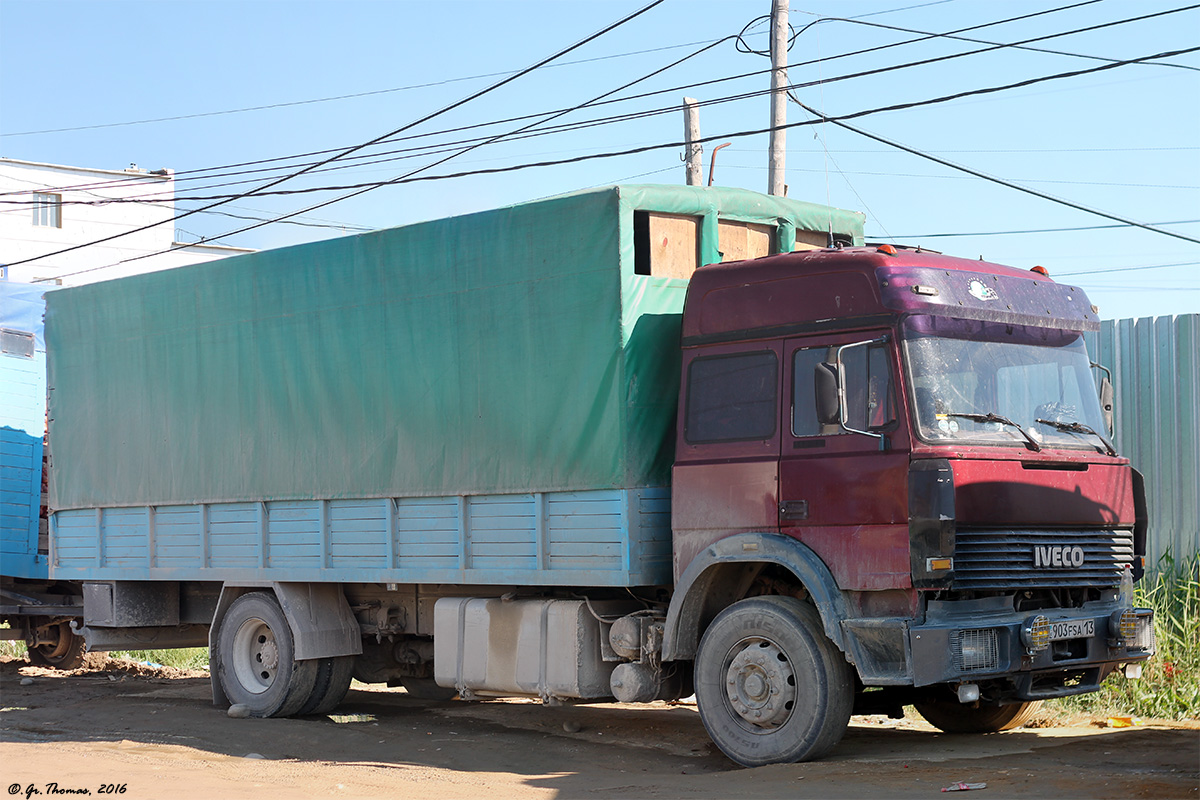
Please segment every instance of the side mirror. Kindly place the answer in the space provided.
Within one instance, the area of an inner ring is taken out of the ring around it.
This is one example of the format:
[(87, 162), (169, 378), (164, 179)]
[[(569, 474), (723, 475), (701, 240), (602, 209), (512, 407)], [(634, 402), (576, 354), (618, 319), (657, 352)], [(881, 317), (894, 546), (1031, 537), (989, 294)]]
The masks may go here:
[(1102, 414), (1104, 419), (1108, 434), (1110, 438), (1114, 435), (1114, 391), (1112, 382), (1108, 376), (1101, 379), (1100, 393), (1099, 391)]
[(815, 403), (818, 421), (822, 424), (840, 424), (840, 408), (838, 388), (839, 382), (839, 370), (837, 365), (828, 363), (819, 363), (815, 366), (814, 373)]
[(1096, 369), (1102, 370), (1104, 374), (1100, 381), (1099, 396), (1102, 414), (1110, 439), (1114, 434), (1114, 389), (1110, 369), (1092, 361), (1091, 366)]

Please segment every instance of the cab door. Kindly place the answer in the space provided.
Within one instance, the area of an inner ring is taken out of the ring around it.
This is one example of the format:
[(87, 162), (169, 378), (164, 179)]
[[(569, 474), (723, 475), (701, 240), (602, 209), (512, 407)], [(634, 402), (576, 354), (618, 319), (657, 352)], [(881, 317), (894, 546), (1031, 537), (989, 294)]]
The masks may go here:
[(787, 340), (784, 347), (784, 393), (780, 465), (779, 518), (781, 532), (801, 540), (822, 557), (843, 590), (875, 590), (911, 587), (907, 506), (908, 436), (899, 411), (896, 375), (898, 364), (894, 340), (844, 349), (842, 354), (847, 400), (847, 427), (882, 435), (884, 439), (847, 431), (839, 425), (822, 424), (817, 417), (814, 375), (822, 362), (833, 363), (839, 347), (884, 337), (885, 330), (816, 336)]
[(781, 342), (729, 343), (684, 351), (675, 465), (672, 480), (672, 518), (675, 578), (679, 578), (695, 555), (719, 539), (742, 532), (775, 532), (778, 528), (778, 472), (782, 387)]

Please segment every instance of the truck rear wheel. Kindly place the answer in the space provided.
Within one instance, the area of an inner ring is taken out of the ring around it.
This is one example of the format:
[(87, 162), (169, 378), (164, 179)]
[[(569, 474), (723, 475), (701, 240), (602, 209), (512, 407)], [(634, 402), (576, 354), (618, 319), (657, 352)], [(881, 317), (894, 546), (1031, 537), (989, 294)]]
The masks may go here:
[(313, 690), (305, 704), (296, 714), (301, 715), (324, 715), (335, 709), (343, 700), (348, 692), (354, 667), (355, 656), (344, 656), (318, 659), (317, 674)]
[(261, 592), (254, 592), (240, 596), (229, 608), (220, 624), (218, 639), (218, 676), (225, 694), (232, 704), (248, 705), (252, 717), (289, 716), (298, 713), (310, 699), (316, 685), (320, 659), (297, 661), (294, 657), (294, 639), (283, 611), (274, 597)]
[(830, 750), (843, 736), (853, 707), (853, 674), (850, 666), (826, 635), (815, 608), (793, 598), (763, 596), (739, 601), (718, 614), (705, 632), (699, 646), (695, 668), (696, 697), (702, 720), (713, 742), (732, 760), (745, 766), (813, 760)]
[(918, 713), (932, 725), (946, 733), (987, 733), (1008, 730), (1018, 727), (1031, 719), (1041, 705), (1041, 700), (1002, 705), (988, 704), (970, 705), (951, 700), (932, 700), (914, 704)]

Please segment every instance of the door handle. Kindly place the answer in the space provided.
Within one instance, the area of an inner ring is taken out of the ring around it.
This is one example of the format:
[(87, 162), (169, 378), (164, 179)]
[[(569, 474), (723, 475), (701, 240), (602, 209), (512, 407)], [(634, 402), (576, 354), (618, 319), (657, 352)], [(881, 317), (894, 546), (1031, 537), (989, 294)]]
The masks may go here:
[(793, 501), (783, 501), (779, 503), (779, 518), (782, 520), (804, 520), (808, 518), (808, 502), (805, 500), (795, 500)]

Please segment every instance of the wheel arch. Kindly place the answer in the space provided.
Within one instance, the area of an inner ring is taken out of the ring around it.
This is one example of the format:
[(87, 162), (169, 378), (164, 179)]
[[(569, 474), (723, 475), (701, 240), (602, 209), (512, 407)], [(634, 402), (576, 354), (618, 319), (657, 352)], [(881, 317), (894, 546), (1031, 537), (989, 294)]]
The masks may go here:
[(720, 611), (744, 597), (755, 577), (769, 564), (788, 570), (805, 589), (817, 610), (826, 636), (844, 653), (849, 653), (840, 622), (849, 617), (847, 605), (830, 571), (816, 553), (799, 541), (782, 535), (770, 533), (742, 533), (722, 539), (710, 545), (693, 559), (676, 585), (668, 611), (664, 635), (663, 661), (694, 659), (700, 638), (705, 628)]

